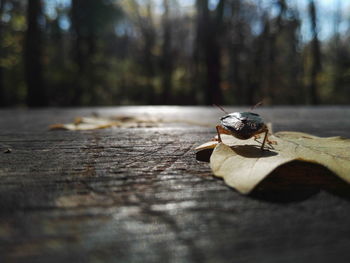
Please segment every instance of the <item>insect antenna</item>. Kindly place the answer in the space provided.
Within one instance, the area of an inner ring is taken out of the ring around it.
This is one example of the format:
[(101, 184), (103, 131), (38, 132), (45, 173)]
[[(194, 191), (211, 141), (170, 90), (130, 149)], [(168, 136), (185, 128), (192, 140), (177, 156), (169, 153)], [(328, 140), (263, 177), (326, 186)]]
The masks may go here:
[(225, 113), (228, 114), (229, 114), (222, 106), (215, 104), (212, 105), (215, 106)]
[(263, 103), (263, 101), (261, 101), (257, 103), (249, 109), (251, 110), (249, 111), (252, 111), (256, 108), (262, 105)]

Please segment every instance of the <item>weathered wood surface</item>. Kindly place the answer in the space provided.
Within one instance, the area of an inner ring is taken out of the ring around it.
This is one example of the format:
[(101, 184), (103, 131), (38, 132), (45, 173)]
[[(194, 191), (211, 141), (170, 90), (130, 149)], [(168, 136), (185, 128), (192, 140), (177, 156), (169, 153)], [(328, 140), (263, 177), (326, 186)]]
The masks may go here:
[[(342, 189), (343, 195), (319, 186), (304, 190), (306, 185), (295, 184), (287, 196), (280, 193), (270, 196), (269, 190), (250, 196), (243, 196), (225, 185), (223, 181), (212, 176), (208, 164), (196, 160), (193, 148), (215, 135), (214, 125), (221, 114), (217, 109), (197, 107), (121, 107), (119, 108), (23, 110), (0, 110), (0, 262), (260, 262), (350, 262), (350, 200), (347, 186)], [(274, 124), (274, 130), (297, 130), (324, 136), (340, 135), (350, 138), (350, 107), (294, 108), (279, 107), (258, 109), (259, 113)], [(102, 115), (143, 114), (177, 120), (188, 120), (211, 124), (212, 128), (174, 121), (154, 128), (110, 129), (79, 132), (65, 131), (47, 131), (48, 125), (60, 122), (70, 122), (74, 117), (91, 115), (94, 111)], [(6, 149), (11, 149), (11, 153), (5, 153)]]

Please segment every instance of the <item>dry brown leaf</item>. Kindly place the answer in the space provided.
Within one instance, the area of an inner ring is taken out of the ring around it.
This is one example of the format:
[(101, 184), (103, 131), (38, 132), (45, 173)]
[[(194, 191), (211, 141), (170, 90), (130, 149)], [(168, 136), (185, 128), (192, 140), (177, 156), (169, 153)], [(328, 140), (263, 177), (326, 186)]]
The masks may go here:
[(54, 124), (49, 126), (49, 130), (70, 130), (74, 131), (85, 130), (91, 130), (109, 128), (117, 127), (120, 128), (142, 128), (157, 127), (164, 123), (182, 123), (190, 125), (202, 126), (206, 127), (210, 127), (212, 126), (206, 123), (195, 122), (187, 120), (171, 119), (163, 119), (152, 116), (145, 115), (136, 117), (134, 116), (127, 116), (123, 115), (119, 116), (101, 117), (96, 114), (91, 117), (76, 117), (72, 123), (62, 124)]
[(299, 132), (280, 132), (270, 136), (270, 140), (276, 141), (277, 145), (271, 145), (269, 150), (262, 151), (259, 149), (260, 145), (257, 141), (252, 138), (247, 140), (241, 140), (229, 135), (221, 135), (224, 143), (210, 142), (197, 147), (197, 152), (206, 151), (210, 148), (214, 149), (210, 159), (210, 166), (215, 176), (222, 177), (228, 185), (236, 189), (243, 194), (248, 194), (265, 178), (274, 170), (278, 167), (286, 163), (297, 160), (321, 164), (337, 175), (346, 182), (350, 183), (350, 140), (339, 137), (333, 137), (323, 138)]
[(114, 127), (127, 128), (152, 127), (158, 126), (161, 121), (162, 120), (158, 119), (143, 117), (138, 118), (129, 116), (116, 116), (108, 118), (96, 117), (77, 117), (73, 123), (61, 124), (56, 124), (49, 126), (49, 130), (59, 130), (59, 129), (76, 131), (81, 130), (89, 130), (102, 129)]

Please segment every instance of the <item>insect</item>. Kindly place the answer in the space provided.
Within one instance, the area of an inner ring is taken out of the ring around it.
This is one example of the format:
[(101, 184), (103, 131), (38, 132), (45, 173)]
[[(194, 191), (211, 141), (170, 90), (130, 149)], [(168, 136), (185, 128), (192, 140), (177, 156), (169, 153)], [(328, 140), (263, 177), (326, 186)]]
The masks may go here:
[(264, 147), (267, 140), (267, 136), (269, 131), (267, 126), (264, 122), (262, 118), (258, 114), (251, 112), (239, 112), (227, 113), (223, 108), (218, 106), (222, 110), (227, 114), (219, 119), (221, 124), (216, 126), (218, 137), (218, 141), (222, 142), (220, 134), (228, 134), (233, 136), (239, 139), (245, 140), (258, 135), (262, 133), (265, 133), (263, 141), (261, 146), (261, 150), (264, 150)]

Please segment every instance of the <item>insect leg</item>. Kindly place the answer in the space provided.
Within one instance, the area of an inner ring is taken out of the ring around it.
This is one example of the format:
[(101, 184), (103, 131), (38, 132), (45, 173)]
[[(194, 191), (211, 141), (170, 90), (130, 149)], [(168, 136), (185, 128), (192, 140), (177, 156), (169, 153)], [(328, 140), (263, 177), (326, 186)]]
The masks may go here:
[(264, 146), (267, 139), (268, 131), (268, 129), (266, 129), (263, 142), (261, 148), (261, 150), (264, 150)]
[(216, 127), (218, 138), (218, 142), (221, 143), (222, 142), (220, 134), (220, 125), (217, 125)]

